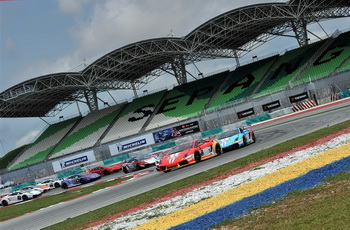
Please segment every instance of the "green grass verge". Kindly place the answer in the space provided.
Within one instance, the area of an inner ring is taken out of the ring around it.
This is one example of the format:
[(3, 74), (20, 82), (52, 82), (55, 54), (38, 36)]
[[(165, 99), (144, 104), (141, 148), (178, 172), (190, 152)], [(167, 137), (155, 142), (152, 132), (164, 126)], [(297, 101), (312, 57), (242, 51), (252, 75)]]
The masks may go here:
[(116, 179), (111, 181), (100, 183), (93, 185), (73, 190), (50, 196), (44, 197), (30, 201), (25, 203), (21, 203), (17, 205), (8, 206), (8, 207), (0, 209), (0, 221), (3, 221), (12, 218), (34, 211), (62, 202), (82, 196), (98, 190), (102, 189), (129, 179), (131, 177), (126, 177), (124, 178)]
[(350, 197), (349, 193), (350, 183), (350, 172), (346, 173), (341, 173), (328, 178), (326, 183), (307, 190), (298, 190), (287, 195), (284, 199), (265, 206), (261, 207), (251, 214), (235, 219), (228, 219), (217, 225), (212, 228), (218, 230), (223, 229), (258, 230), (268, 230), (281, 229), (285, 230), (306, 229), (321, 229), (338, 230), (349, 229), (350, 223)]
[(278, 154), (291, 149), (317, 140), (328, 135), (342, 130), (346, 128), (350, 127), (350, 121), (347, 121), (334, 126), (328, 127), (301, 137), (295, 138), (284, 143), (279, 144), (270, 148), (262, 150), (258, 152), (248, 156), (207, 171), (181, 180), (136, 196), (124, 200), (110, 205), (106, 207), (84, 214), (49, 227), (44, 229), (54, 230), (73, 229), (83, 229), (94, 222), (107, 218), (113, 215), (141, 205), (155, 201), (160, 197), (174, 192), (180, 189), (185, 188), (204, 183), (205, 182), (218, 177), (238, 168), (246, 165)]

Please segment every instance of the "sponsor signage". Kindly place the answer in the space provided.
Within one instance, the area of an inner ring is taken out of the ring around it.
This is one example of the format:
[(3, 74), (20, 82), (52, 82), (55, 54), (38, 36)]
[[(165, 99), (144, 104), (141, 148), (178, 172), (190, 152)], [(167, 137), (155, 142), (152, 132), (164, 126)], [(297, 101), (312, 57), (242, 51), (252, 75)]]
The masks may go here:
[(148, 144), (147, 143), (146, 139), (142, 139), (129, 143), (124, 144), (120, 146), (118, 146), (118, 150), (121, 152), (122, 151), (124, 151), (131, 148), (140, 146), (144, 145)]
[(155, 143), (153, 139), (153, 135), (151, 134), (148, 134), (130, 139), (114, 144), (109, 145), (109, 149), (112, 156), (125, 152), (130, 151), (133, 149), (139, 148), (140, 147), (144, 147)]
[(237, 115), (239, 119), (242, 118), (249, 116), (254, 114), (254, 108), (252, 108), (242, 111), (238, 112)]
[(186, 135), (191, 134), (197, 132), (201, 131), (200, 130), (199, 126), (198, 121), (193, 121), (195, 122), (192, 122), (180, 125), (175, 127), (169, 128), (156, 132), (153, 133), (153, 136), (155, 143), (158, 143), (166, 141), (177, 137)]
[(278, 108), (281, 106), (279, 100), (275, 101), (273, 101), (273, 102), (262, 105), (263, 111), (268, 111), (273, 109)]
[(292, 96), (289, 97), (291, 103), (293, 103), (301, 101), (305, 99), (306, 99), (310, 98), (308, 97), (308, 93), (306, 92)]
[(76, 155), (64, 158), (61, 158), (60, 160), (52, 162), (53, 167), (55, 172), (58, 172), (68, 168), (76, 167), (78, 165), (94, 161), (96, 160), (95, 156), (92, 150), (83, 153), (77, 154)]

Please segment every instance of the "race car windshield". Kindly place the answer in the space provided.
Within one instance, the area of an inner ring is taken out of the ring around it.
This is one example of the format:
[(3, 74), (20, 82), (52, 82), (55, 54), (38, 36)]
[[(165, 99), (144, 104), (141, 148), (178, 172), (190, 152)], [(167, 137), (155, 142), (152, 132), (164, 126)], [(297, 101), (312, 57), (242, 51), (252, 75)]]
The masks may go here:
[(179, 152), (192, 148), (192, 143), (186, 143), (188, 144), (184, 144), (176, 146), (169, 152), (169, 154), (173, 154)]
[(230, 130), (232, 131), (225, 132), (219, 135), (218, 139), (222, 139), (225, 138), (239, 134), (237, 130)]

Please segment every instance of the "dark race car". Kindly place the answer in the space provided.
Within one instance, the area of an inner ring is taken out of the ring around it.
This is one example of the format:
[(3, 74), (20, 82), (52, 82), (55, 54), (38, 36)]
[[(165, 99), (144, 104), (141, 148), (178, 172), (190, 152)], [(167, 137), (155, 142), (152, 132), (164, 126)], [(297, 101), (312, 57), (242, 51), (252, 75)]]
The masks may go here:
[(101, 176), (108, 175), (114, 172), (117, 172), (123, 168), (118, 164), (113, 164), (115, 165), (105, 166), (99, 166), (91, 169), (86, 172), (93, 173), (97, 173), (101, 175)]
[(221, 133), (216, 139), (220, 144), (221, 148), (225, 151), (236, 148), (242, 147), (255, 142), (256, 141), (254, 132), (250, 129), (238, 128), (231, 130)]
[(141, 155), (134, 156), (124, 161), (122, 165), (123, 172), (126, 173), (133, 171), (139, 170), (147, 167), (154, 166), (156, 162), (157, 159), (153, 156), (148, 154), (139, 154)]
[(200, 162), (202, 160), (210, 158), (221, 154), (222, 150), (219, 143), (213, 139), (198, 139), (192, 141), (174, 146), (170, 151), (163, 155), (159, 161), (158, 171), (167, 172), (174, 168), (176, 168), (191, 164)]
[(78, 185), (83, 184), (97, 180), (101, 178), (101, 177), (99, 174), (95, 173), (89, 173), (85, 172), (87, 173), (81, 173), (73, 175), (72, 175), (68, 177), (62, 181), (61, 186), (64, 189), (66, 189), (70, 187)]

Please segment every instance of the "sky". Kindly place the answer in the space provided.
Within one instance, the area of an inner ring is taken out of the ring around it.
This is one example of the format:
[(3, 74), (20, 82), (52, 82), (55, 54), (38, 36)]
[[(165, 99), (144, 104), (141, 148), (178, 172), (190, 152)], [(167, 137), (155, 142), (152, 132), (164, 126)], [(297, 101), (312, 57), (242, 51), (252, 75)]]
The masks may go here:
[[(239, 7), (252, 4), (270, 2), (265, 0), (176, 0), (65, 0), (16, 0), (6, 1), (0, 0), (0, 93), (13, 86), (27, 80), (52, 73), (72, 71), (79, 71), (107, 53), (131, 43), (148, 39), (168, 36), (183, 37), (199, 26), (215, 16)], [(48, 125), (39, 118), (0, 118), (0, 157), (19, 146), (32, 142)], [(291, 38), (281, 38), (270, 41), (242, 59), (241, 63), (250, 62), (252, 56), (258, 55), (259, 57), (282, 51), (297, 46), (296, 40)], [(204, 75), (235, 67), (235, 60), (223, 60), (207, 61), (203, 63), (198, 63), (197, 66)], [(324, 29), (330, 34), (337, 30), (348, 30), (350, 23), (349, 18), (320, 22)], [(165, 76), (169, 85), (164, 85), (163, 80), (157, 79), (146, 87), (149, 92), (176, 84), (175, 77)], [(58, 122), (58, 116), (70, 117), (77, 114), (79, 109), (73, 104), (54, 118), (43, 118), (47, 123)], [(133, 97), (133, 93), (128, 91), (111, 92), (114, 100), (121, 101)], [(322, 37), (327, 36), (316, 23), (308, 29)], [(196, 70), (195, 66), (187, 66), (187, 69), (195, 74)], [(80, 109), (86, 114), (87, 108), (81, 105)], [(285, 2), (285, 0), (275, 0), (272, 2)], [(113, 100), (104, 95), (104, 100)], [(315, 39), (310, 33), (310, 39)]]

